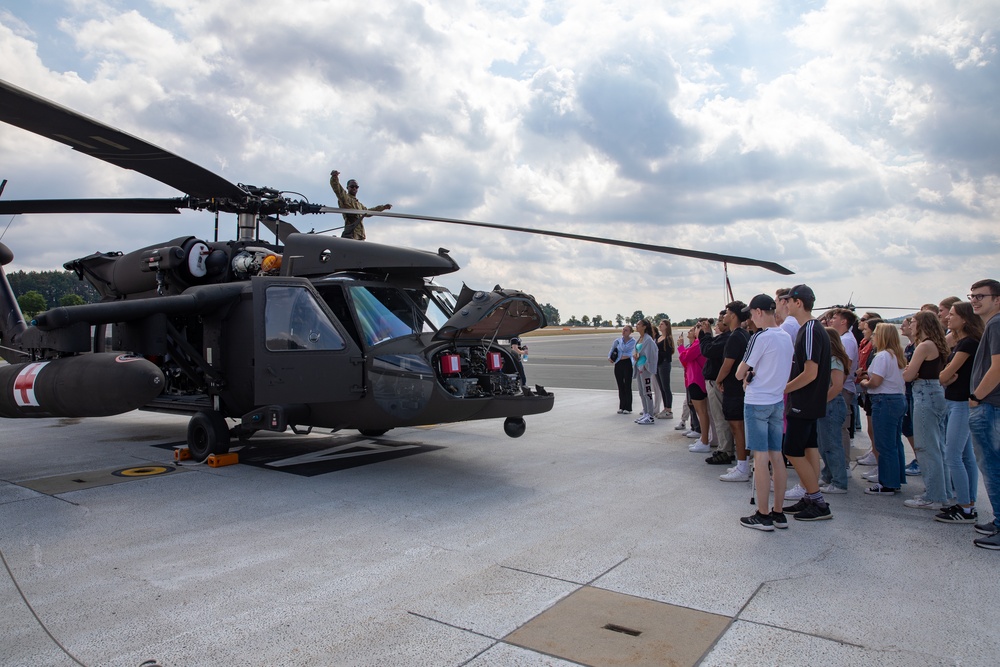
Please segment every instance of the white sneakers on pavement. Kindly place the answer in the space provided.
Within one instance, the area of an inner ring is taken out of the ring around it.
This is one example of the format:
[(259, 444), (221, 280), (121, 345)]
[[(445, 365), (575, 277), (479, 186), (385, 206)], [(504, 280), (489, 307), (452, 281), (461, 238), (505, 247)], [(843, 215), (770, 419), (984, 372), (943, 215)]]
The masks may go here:
[(749, 466), (745, 471), (740, 471), (738, 467), (724, 474), (719, 477), (721, 481), (730, 482), (747, 482), (750, 478)]
[(796, 500), (800, 499), (805, 496), (806, 490), (801, 485), (797, 483), (796, 485), (786, 492), (784, 496), (785, 500)]

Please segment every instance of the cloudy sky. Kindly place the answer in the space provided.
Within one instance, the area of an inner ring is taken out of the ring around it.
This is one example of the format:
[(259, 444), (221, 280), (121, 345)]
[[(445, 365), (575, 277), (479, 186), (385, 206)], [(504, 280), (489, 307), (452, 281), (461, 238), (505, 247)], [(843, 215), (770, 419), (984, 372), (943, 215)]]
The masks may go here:
[[(797, 273), (789, 278), (751, 267), (729, 267), (737, 299), (802, 281), (813, 286), (821, 303), (913, 306), (966, 292), (981, 277), (999, 278), (1000, 218), (1000, 4), (995, 0), (704, 0), (700, 2), (488, 0), (26, 0), (0, 9), (0, 78), (145, 139), (234, 181), (297, 191), (313, 202), (336, 204), (326, 181), (333, 167), (361, 182), (360, 199), (369, 206), (390, 202), (394, 211), (473, 219), (776, 260)], [(523, 234), (381, 218), (367, 223), (369, 240), (429, 249), (447, 247), (464, 269), (443, 283), (521, 288), (569, 316), (668, 312), (675, 320), (716, 311), (725, 303), (723, 267), (713, 263)], [(212, 238), (213, 215), (189, 211), (179, 216), (26, 216), (1, 220), (18, 269), (44, 270), (96, 251), (130, 250), (186, 234)], [(114, 168), (14, 127), (0, 126), (0, 177), (10, 180), (3, 197), (173, 197), (182, 193), (140, 175)], [(338, 215), (292, 219), (303, 230), (341, 226)]]

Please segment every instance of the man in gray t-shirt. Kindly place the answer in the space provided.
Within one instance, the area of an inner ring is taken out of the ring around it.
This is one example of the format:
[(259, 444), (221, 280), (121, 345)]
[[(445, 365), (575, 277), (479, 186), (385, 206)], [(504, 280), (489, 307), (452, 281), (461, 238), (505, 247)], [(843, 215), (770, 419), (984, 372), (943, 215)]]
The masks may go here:
[[(985, 330), (973, 361), (971, 386), (969, 423), (978, 462), (989, 499), (994, 508), (1000, 507), (1000, 282), (990, 279), (973, 283), (969, 296), (974, 312), (981, 317), (985, 325)], [(975, 530), (986, 537), (975, 539), (974, 546), (1000, 551), (1000, 513), (995, 508), (993, 524), (975, 524)]]

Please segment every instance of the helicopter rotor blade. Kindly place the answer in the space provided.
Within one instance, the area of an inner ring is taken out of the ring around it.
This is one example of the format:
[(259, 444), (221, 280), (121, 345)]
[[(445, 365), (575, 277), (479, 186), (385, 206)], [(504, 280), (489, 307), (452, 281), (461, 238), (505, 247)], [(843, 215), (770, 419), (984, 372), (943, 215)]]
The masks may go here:
[(0, 79), (0, 120), (39, 135), (67, 145), (80, 152), (122, 168), (136, 171), (189, 195), (199, 198), (241, 198), (246, 195), (245, 191), (225, 179), (198, 165), (138, 138), (94, 120), (49, 100), (44, 99)]
[(849, 304), (844, 304), (842, 305), (835, 305), (824, 307), (815, 307), (813, 311), (824, 311), (839, 308), (846, 308), (853, 311), (860, 310), (898, 310), (919, 311), (919, 308), (910, 307), (888, 306), (869, 306)]
[(276, 218), (267, 216), (262, 216), (259, 221), (272, 233), (276, 235), (280, 243), (285, 243), (288, 236), (294, 233), (299, 233), (299, 230), (290, 222)]
[[(592, 242), (711, 261), (751, 266), (757, 266), (782, 275), (792, 275), (794, 272), (779, 264), (773, 262), (738, 256), (626, 241), (561, 232), (466, 220), (416, 214), (395, 213), (384, 211), (369, 211), (362, 212), (369, 215), (438, 222), (512, 231)], [(358, 210), (329, 207), (321, 207), (320, 211), (326, 213), (359, 214)]]
[(188, 208), (186, 198), (170, 198), (168, 199), (60, 199), (38, 200), (0, 200), (0, 215), (45, 214), (125, 213), (130, 214), (179, 214), (181, 208)]

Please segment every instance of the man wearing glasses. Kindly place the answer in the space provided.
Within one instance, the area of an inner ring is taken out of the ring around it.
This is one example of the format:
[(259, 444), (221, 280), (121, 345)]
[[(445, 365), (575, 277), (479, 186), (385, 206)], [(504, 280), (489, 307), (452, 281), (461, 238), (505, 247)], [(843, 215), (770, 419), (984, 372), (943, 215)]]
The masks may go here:
[[(339, 171), (333, 169), (331, 173), (330, 184), (337, 197), (339, 208), (360, 210), (383, 211), (391, 209), (391, 204), (386, 204), (374, 207), (370, 209), (364, 206), (356, 197), (359, 187), (358, 181), (352, 179), (348, 181), (346, 191), (339, 181)], [(363, 221), (364, 215), (356, 214), (343, 214), (345, 226), (341, 237), (365, 241), (366, 237)]]
[(970, 399), (970, 427), (978, 461), (987, 493), (994, 510), (993, 523), (975, 524), (975, 531), (986, 536), (974, 540), (974, 546), (994, 550), (1000, 550), (1000, 282), (991, 278), (974, 283), (968, 296), (974, 312), (983, 319), (985, 330), (973, 361)]

